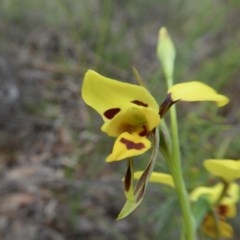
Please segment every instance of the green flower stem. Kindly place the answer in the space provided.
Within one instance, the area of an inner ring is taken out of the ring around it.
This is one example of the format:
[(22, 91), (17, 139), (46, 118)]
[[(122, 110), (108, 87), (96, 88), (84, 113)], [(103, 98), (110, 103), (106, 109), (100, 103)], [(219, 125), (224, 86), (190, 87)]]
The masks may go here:
[[(185, 183), (183, 177), (181, 162), (180, 149), (179, 141), (178, 128), (176, 109), (173, 105), (170, 110), (171, 131), (172, 133), (172, 155), (170, 161), (169, 159), (171, 171), (178, 197), (183, 215), (184, 233), (186, 240), (192, 240), (196, 239), (195, 228), (194, 219), (191, 212), (190, 200), (189, 199), (188, 194)], [(173, 81), (172, 78), (167, 80), (167, 84), (168, 82), (168, 87), (172, 86)]]

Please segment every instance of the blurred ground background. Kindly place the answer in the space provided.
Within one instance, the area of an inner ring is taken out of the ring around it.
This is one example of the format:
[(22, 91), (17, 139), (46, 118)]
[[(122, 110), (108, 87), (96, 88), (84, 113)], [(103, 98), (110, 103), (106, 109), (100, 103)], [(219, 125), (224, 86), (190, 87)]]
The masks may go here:
[[(23, 0), (1, 0), (0, 6), (0, 162), (0, 239), (9, 240), (41, 240), (114, 239), (121, 240), (178, 239), (180, 221), (178, 204), (171, 189), (163, 186), (151, 185), (141, 206), (127, 218), (117, 222), (115, 219), (124, 202), (121, 179), (126, 167), (126, 163), (107, 164), (103, 161), (110, 151), (113, 141), (100, 132), (101, 120), (99, 116), (85, 105), (79, 95), (80, 89), (85, 71), (89, 68), (96, 70), (107, 76), (128, 81), (134, 81), (131, 66), (136, 67), (156, 98), (161, 102), (165, 96), (166, 90), (163, 75), (155, 54), (158, 31), (161, 26), (167, 26), (176, 45), (177, 52), (175, 82), (200, 80), (209, 84), (231, 99), (231, 103), (219, 110), (214, 104), (178, 104), (181, 143), (185, 177), (187, 181), (189, 190), (203, 183), (209, 184), (214, 182), (214, 178), (209, 176), (202, 167), (202, 161), (206, 158), (220, 157), (240, 159), (239, 143), (240, 139), (239, 108), (240, 76), (239, 60), (240, 56), (240, 2), (236, 0), (169, 1), (165, 0), (134, 1), (88, 0)], [(234, 221), (236, 239), (240, 239), (239, 218)], [(167, 171), (165, 162), (159, 160), (155, 169), (162, 171)], [(139, 161), (139, 170), (145, 165)]]

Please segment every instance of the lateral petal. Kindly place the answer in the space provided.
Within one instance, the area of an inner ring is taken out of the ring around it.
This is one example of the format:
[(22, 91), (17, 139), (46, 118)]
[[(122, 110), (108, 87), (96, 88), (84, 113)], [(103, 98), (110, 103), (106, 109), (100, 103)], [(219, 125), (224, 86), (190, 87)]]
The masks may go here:
[[(174, 188), (175, 187), (173, 179), (171, 175), (169, 174), (156, 172), (152, 172), (149, 180), (151, 182), (153, 182), (167, 185)], [(138, 172), (134, 172), (134, 179), (140, 179), (140, 178), (142, 175), (143, 171), (136, 171)]]
[(208, 159), (204, 161), (204, 165), (207, 170), (212, 174), (219, 177), (224, 179), (228, 182), (230, 182), (236, 179), (239, 179), (240, 177), (240, 160), (222, 159)]
[(219, 107), (221, 107), (225, 105), (229, 102), (229, 99), (225, 96), (217, 93), (214, 89), (207, 85), (201, 82), (197, 81), (190, 81), (192, 82), (181, 83), (174, 85), (173, 86), (169, 88), (168, 92), (171, 96), (172, 101), (201, 101), (212, 101), (216, 102)]

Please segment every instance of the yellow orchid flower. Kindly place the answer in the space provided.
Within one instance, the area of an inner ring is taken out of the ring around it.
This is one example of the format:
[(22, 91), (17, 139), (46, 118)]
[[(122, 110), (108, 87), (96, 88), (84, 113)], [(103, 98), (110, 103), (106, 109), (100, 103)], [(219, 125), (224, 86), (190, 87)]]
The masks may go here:
[(204, 165), (205, 167), (210, 173), (223, 179), (227, 182), (231, 182), (235, 180), (240, 178), (240, 160), (222, 159), (208, 159), (204, 161)]
[[(156, 131), (157, 126), (159, 125), (163, 116), (171, 106), (173, 104), (179, 101), (210, 101), (221, 102), (218, 106), (222, 106), (228, 102), (227, 98), (219, 94), (214, 90), (208, 86), (197, 82), (193, 82), (178, 84), (170, 88), (166, 97), (160, 107), (154, 98), (147, 89), (142, 86), (126, 83), (105, 77), (92, 70), (88, 70), (85, 75), (82, 88), (82, 97), (85, 102), (100, 114), (104, 122), (101, 129), (109, 135), (116, 138), (111, 154), (106, 159), (107, 162), (118, 161), (128, 158), (128, 168), (124, 180), (125, 195), (127, 200), (117, 219), (124, 218), (134, 210), (141, 202), (144, 196), (148, 181), (152, 173), (156, 157), (157, 150), (159, 146), (159, 136)], [(133, 161), (132, 157), (137, 156), (144, 153), (151, 148), (153, 142), (153, 151), (148, 164), (135, 186), (133, 183)], [(169, 178), (164, 181), (170, 186), (174, 186), (173, 181)], [(152, 174), (152, 181), (160, 177)], [(152, 142), (147, 138), (153, 135)], [(193, 91), (197, 91), (194, 96)]]
[[(222, 237), (228, 238), (232, 238), (233, 234), (233, 230), (231, 226), (224, 220), (227, 218), (231, 218), (236, 216), (237, 212), (236, 208), (236, 204), (239, 199), (239, 186), (235, 183), (229, 183), (227, 190), (223, 188), (225, 187), (223, 183), (218, 183), (214, 186), (210, 187), (205, 187), (201, 186), (194, 189), (190, 195), (191, 201), (195, 202), (201, 197), (203, 197), (209, 202), (212, 209), (215, 213), (208, 211), (206, 215), (201, 224), (201, 229), (205, 235), (213, 238)], [(223, 193), (224, 189), (226, 192)]]
[(224, 184), (222, 183), (218, 183), (214, 186), (210, 187), (205, 187), (201, 186), (194, 189), (190, 195), (190, 199), (194, 202), (198, 200), (200, 197), (204, 197), (210, 204), (215, 210), (218, 215), (219, 216), (225, 218), (231, 218), (236, 216), (237, 212), (236, 208), (236, 204), (239, 200), (239, 188), (238, 184), (234, 183), (231, 183), (228, 187), (227, 191), (223, 194), (224, 188)]
[(82, 88), (82, 96), (84, 101), (101, 115), (104, 123), (101, 129), (109, 135), (117, 138), (113, 147), (112, 153), (106, 159), (107, 162), (117, 161), (142, 154), (148, 150), (151, 146), (151, 143), (148, 138), (149, 135), (160, 123), (161, 118), (166, 112), (172, 104), (178, 101), (216, 101), (220, 107), (228, 102), (228, 99), (224, 96), (219, 94), (214, 90), (203, 83), (195, 82), (182, 83), (175, 85), (169, 89), (168, 94), (166, 98), (160, 107), (148, 90), (142, 86), (122, 82), (105, 77), (92, 70), (88, 70), (85, 75)]
[(201, 228), (202, 232), (207, 236), (213, 238), (220, 238), (218, 237), (224, 238), (228, 238), (232, 239), (233, 235), (233, 230), (232, 226), (227, 223), (223, 220), (219, 219), (216, 223), (216, 219), (210, 214), (208, 214), (203, 221)]
[(112, 161), (116, 161), (141, 154), (148, 150), (151, 146), (151, 142), (147, 138), (151, 131), (160, 124), (159, 107), (156, 101), (146, 88), (136, 85), (117, 81), (103, 76), (91, 70), (88, 70), (85, 76), (82, 91), (82, 96), (85, 102), (92, 107), (102, 116), (104, 123), (101, 130), (105, 132), (110, 136), (117, 137), (111, 154), (107, 157), (106, 161), (110, 162)]
[[(171, 175), (169, 174), (156, 172), (152, 172), (149, 180), (151, 182), (163, 184), (167, 185), (174, 188), (175, 187), (173, 179)], [(140, 179), (143, 173), (143, 171), (136, 171), (138, 172), (134, 172), (134, 179)]]

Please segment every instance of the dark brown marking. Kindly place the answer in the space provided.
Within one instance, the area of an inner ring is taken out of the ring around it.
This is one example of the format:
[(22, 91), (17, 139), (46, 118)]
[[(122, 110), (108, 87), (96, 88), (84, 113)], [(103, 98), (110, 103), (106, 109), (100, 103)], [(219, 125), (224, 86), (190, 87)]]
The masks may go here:
[(136, 195), (142, 187), (146, 185), (147, 178), (150, 170), (151, 169), (151, 165), (152, 161), (150, 161), (150, 162), (142, 174), (138, 182), (137, 183), (137, 184), (134, 191), (135, 193)]
[(137, 195), (136, 202), (139, 202), (143, 197), (145, 192), (146, 186), (146, 182), (144, 182), (143, 187), (142, 185), (140, 191)]
[(128, 150), (134, 149), (139, 150), (143, 149), (145, 146), (144, 144), (140, 142), (141, 143), (136, 143), (125, 138), (121, 138), (120, 141), (121, 143), (125, 144)]
[(139, 136), (144, 137), (142, 136), (147, 136), (148, 132), (147, 128), (144, 124), (142, 127), (143, 129), (139, 134)]
[(226, 216), (228, 208), (226, 205), (219, 205), (218, 208), (218, 212), (220, 216)]
[(142, 102), (138, 100), (135, 100), (131, 102), (133, 103), (140, 106), (147, 107), (148, 107), (148, 104)]
[(171, 97), (171, 94), (169, 93), (163, 102), (160, 106), (159, 113), (160, 117), (162, 118), (172, 105), (176, 103), (178, 101), (173, 101)]
[(130, 188), (132, 175), (131, 173), (131, 169), (130, 162), (128, 163), (128, 167), (124, 180), (124, 187), (126, 192), (128, 192)]
[(110, 109), (109, 109), (104, 112), (104, 116), (109, 119), (112, 119), (116, 114), (120, 112), (120, 108), (112, 108)]

